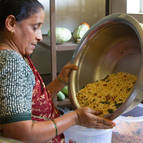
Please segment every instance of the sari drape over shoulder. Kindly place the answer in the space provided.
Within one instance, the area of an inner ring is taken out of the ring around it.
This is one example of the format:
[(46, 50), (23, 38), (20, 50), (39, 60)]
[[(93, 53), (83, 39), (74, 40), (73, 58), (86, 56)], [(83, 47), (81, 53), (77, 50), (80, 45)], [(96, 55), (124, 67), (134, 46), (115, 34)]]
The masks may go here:
[[(53, 119), (59, 117), (60, 115), (59, 111), (56, 109), (52, 101), (52, 97), (49, 91), (47, 91), (44, 83), (39, 73), (34, 66), (30, 58), (28, 57), (27, 59), (30, 66), (35, 76), (35, 84), (32, 95), (32, 120), (39, 121), (43, 121)], [(60, 135), (59, 135), (54, 138), (50, 141), (47, 142), (51, 143), (59, 143), (63, 142), (64, 135), (62, 134)]]

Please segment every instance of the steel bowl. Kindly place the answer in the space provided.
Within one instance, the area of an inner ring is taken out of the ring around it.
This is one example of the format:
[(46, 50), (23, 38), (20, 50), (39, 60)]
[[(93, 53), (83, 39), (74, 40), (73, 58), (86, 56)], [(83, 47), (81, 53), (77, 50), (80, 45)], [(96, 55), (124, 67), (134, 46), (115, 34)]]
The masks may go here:
[(76, 96), (78, 91), (84, 87), (87, 83), (91, 83), (97, 80), (103, 79), (108, 75), (112, 73), (121, 72), (126, 72), (137, 75), (137, 81), (130, 95), (124, 104), (123, 104), (113, 113), (107, 117), (111, 119), (114, 119), (120, 115), (121, 113), (126, 112), (134, 108), (137, 104), (141, 102), (143, 98), (143, 32), (141, 24), (133, 17), (126, 14), (116, 13), (105, 17), (92, 26), (88, 32), (85, 35), (79, 44), (73, 55), (72, 62), (79, 67), (78, 71), (74, 71), (71, 73), (69, 85), (69, 93), (73, 104), (75, 108), (79, 108), (80, 106), (77, 100)]

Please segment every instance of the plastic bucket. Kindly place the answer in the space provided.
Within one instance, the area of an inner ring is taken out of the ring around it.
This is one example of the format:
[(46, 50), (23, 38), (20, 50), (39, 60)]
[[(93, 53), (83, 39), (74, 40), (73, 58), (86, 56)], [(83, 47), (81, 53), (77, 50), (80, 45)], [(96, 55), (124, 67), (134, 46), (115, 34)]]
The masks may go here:
[(105, 143), (106, 140), (106, 143), (111, 143), (112, 134), (112, 130), (110, 129), (99, 129), (87, 128), (80, 126), (76, 126), (78, 125), (74, 126), (68, 129), (64, 132), (65, 138), (65, 143)]

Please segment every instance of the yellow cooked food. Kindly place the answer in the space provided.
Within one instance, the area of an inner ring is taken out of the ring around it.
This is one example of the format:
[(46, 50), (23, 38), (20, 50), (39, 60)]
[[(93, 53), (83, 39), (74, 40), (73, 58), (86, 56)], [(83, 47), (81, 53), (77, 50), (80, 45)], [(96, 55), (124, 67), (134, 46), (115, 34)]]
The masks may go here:
[(81, 107), (83, 107), (87, 106), (103, 113), (100, 115), (103, 116), (107, 114), (112, 113), (123, 103), (124, 103), (130, 94), (137, 79), (135, 75), (123, 72), (117, 72), (119, 73), (114, 73), (109, 75), (105, 78), (96, 82), (87, 84), (85, 88), (82, 89), (78, 92), (77, 97), (79, 103)]

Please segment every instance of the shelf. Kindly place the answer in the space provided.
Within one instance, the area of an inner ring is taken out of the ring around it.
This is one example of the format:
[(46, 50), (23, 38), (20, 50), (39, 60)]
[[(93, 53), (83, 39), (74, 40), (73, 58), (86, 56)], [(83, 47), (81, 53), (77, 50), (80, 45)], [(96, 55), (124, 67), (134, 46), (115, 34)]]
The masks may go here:
[[(56, 51), (66, 51), (75, 50), (77, 48), (78, 44), (70, 41), (71, 42), (66, 42), (62, 44), (56, 44)], [(43, 39), (40, 43), (39, 41), (39, 44), (50, 47), (50, 41), (47, 35), (43, 35)]]
[(64, 51), (75, 50), (77, 48), (78, 44), (71, 42), (67, 42), (63, 44), (60, 44), (56, 45), (56, 51)]
[[(42, 40), (41, 45), (49, 46), (48, 48), (50, 49), (51, 59), (51, 64), (52, 80), (54, 80), (57, 76), (57, 52), (60, 51), (64, 51), (75, 50), (77, 48), (78, 44), (74, 43), (73, 41), (62, 44), (56, 44), (56, 29), (55, 31), (56, 27), (56, 9), (55, 5), (56, 3), (55, 1), (57, 0), (51, 0), (49, 1), (50, 11), (48, 19), (50, 16), (50, 37), (49, 39), (47, 35), (43, 35), (43, 42)], [(108, 15), (109, 13), (109, 0), (105, 0), (106, 8), (106, 14), (104, 15)]]
[(42, 34), (43, 40), (38, 43), (41, 44), (42, 44), (42, 45), (50, 47), (50, 41), (48, 37), (48, 35), (43, 35)]
[(56, 101), (56, 105), (61, 107), (62, 106), (72, 105), (71, 104), (71, 103), (69, 99), (65, 99), (62, 101)]
[(54, 96), (53, 101), (55, 106), (58, 107), (71, 107), (72, 106), (71, 102), (69, 98), (66, 98), (62, 101), (58, 101), (56, 96), (55, 98)]

